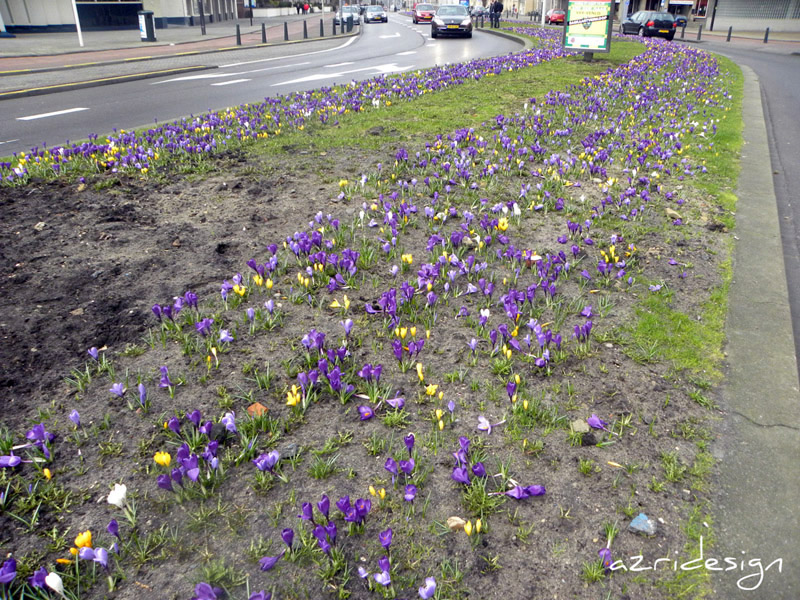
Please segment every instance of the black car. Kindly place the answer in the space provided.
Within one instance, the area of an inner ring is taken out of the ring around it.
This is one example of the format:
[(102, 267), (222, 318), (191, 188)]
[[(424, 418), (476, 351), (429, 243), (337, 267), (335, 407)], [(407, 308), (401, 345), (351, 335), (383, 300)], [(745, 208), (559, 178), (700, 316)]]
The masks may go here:
[(670, 13), (666, 12), (644, 11), (634, 13), (621, 23), (619, 29), (619, 34), (636, 34), (642, 37), (654, 36), (666, 38), (668, 40), (673, 40), (677, 26), (674, 16)]
[(431, 37), (436, 38), (440, 35), (456, 35), (463, 36), (468, 38), (472, 37), (473, 24), (467, 7), (462, 5), (443, 5), (438, 8), (431, 22)]

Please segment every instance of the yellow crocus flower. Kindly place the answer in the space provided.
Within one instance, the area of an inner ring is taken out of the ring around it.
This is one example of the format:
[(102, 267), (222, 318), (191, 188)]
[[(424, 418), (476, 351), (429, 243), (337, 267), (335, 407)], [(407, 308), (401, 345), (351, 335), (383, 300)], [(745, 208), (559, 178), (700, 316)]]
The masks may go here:
[(171, 456), (168, 452), (160, 451), (155, 453), (154, 457), (154, 461), (159, 465), (166, 467), (170, 466), (171, 460)]

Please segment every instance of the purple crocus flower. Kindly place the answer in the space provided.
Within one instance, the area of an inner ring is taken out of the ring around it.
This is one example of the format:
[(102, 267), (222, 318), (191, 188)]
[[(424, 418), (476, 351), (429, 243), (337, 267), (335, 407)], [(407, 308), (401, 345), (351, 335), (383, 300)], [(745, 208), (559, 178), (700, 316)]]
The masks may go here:
[(473, 474), (477, 477), (486, 477), (486, 471), (484, 465), (480, 462), (476, 462), (472, 467)]
[(328, 537), (331, 543), (335, 543), (336, 538), (338, 533), (336, 524), (334, 521), (330, 521), (325, 527), (326, 532)]
[(349, 337), (354, 325), (354, 323), (352, 319), (349, 318), (345, 320), (340, 322), (340, 325), (343, 327), (344, 331), (346, 337)]
[(0, 468), (12, 468), (17, 466), (22, 463), (22, 458), (18, 456), (13, 454), (0, 456)]
[(177, 435), (180, 435), (180, 431), (181, 427), (180, 420), (176, 416), (172, 416), (167, 422), (167, 427)]
[(301, 514), (297, 517), (303, 520), (307, 520), (314, 523), (313, 512), (313, 506), (308, 502), (304, 502), (301, 507)]
[(123, 398), (126, 391), (126, 389), (122, 383), (114, 383), (109, 391), (111, 394), (120, 398)]
[(410, 476), (412, 474), (415, 467), (415, 462), (413, 458), (409, 458), (408, 460), (401, 460), (399, 463), (400, 470), (405, 474)]
[(197, 331), (201, 336), (205, 337), (210, 334), (212, 325), (213, 325), (214, 321), (212, 318), (205, 318), (198, 322), (195, 323), (195, 327)]
[(157, 477), (157, 484), (159, 488), (169, 491), (173, 491), (172, 482), (171, 477), (165, 474), (162, 474)]
[(405, 399), (402, 397), (396, 397), (394, 398), (386, 399), (385, 402), (394, 409), (399, 410), (403, 408), (405, 404)]
[(234, 339), (230, 334), (228, 330), (224, 329), (222, 329), (221, 331), (220, 329), (220, 334), (219, 339), (220, 343), (228, 343), (234, 341)]
[(0, 584), (7, 584), (11, 582), (16, 576), (17, 572), (16, 568), (17, 562), (13, 557), (6, 560), (0, 567)]
[(265, 471), (272, 472), (280, 457), (279, 453), (275, 450), (268, 453), (264, 453), (252, 460), (252, 461), (261, 472)]
[(263, 571), (268, 571), (272, 569), (275, 565), (285, 554), (285, 550), (278, 555), (274, 557), (267, 556), (260, 559), (260, 569)]
[(342, 496), (336, 503), (337, 508), (342, 514), (346, 514), (350, 508), (351, 504), (349, 496)]
[(603, 566), (605, 570), (610, 570), (611, 565), (613, 564), (613, 560), (611, 552), (609, 548), (603, 548), (598, 551), (598, 555), (602, 562)]
[(284, 528), (281, 533), (281, 538), (288, 547), (290, 551), (291, 550), (293, 542), (294, 537), (294, 533), (293, 529), (289, 528)]
[(321, 500), (317, 503), (317, 507), (322, 514), (328, 519), (329, 515), (330, 502), (327, 495), (322, 495)]
[(592, 305), (588, 305), (581, 311), (580, 315), (584, 317), (589, 318), (593, 316), (592, 307)]
[(169, 388), (174, 386), (169, 377), (168, 370), (167, 366), (160, 366), (161, 377), (159, 387), (164, 388)]
[(399, 475), (397, 462), (391, 457), (388, 457), (385, 463), (384, 468), (392, 474), (392, 482), (394, 485), (395, 478)]
[(436, 583), (434, 577), (429, 577), (425, 579), (425, 585), (419, 588), (418, 590), (420, 598), (424, 600), (428, 600), (433, 597), (436, 587)]
[(404, 500), (408, 502), (413, 502), (416, 496), (417, 492), (417, 488), (414, 484), (409, 484), (405, 486)]
[(72, 410), (69, 416), (69, 419), (74, 423), (76, 427), (80, 427), (81, 423), (80, 418), (80, 416), (77, 410)]
[(147, 398), (147, 394), (145, 386), (143, 383), (139, 383), (137, 387), (139, 395), (139, 399), (141, 406), (145, 406)]
[(237, 429), (235, 423), (235, 412), (227, 412), (222, 418), (220, 422), (225, 426), (227, 431), (233, 433), (237, 433)]
[(258, 591), (260, 592), (255, 592), (251, 594), (248, 600), (271, 600), (272, 596), (271, 593), (268, 593), (263, 590)]
[(412, 452), (415, 444), (415, 437), (413, 433), (409, 433), (408, 435), (404, 437), (404, 441), (410, 456)]
[(358, 407), (358, 411), (360, 416), (360, 420), (364, 421), (371, 419), (374, 415), (374, 411), (368, 406), (363, 405)]
[(34, 572), (34, 574), (28, 579), (28, 583), (33, 587), (42, 588), (46, 588), (46, 579), (48, 572), (45, 567), (41, 567), (41, 568)]
[(388, 551), (392, 541), (393, 532), (391, 528), (387, 528), (387, 530), (380, 532), (378, 537), (381, 545)]
[(89, 349), (88, 348), (87, 352), (92, 359), (96, 361), (100, 360), (99, 359), (99, 352), (97, 348), (93, 347)]
[(107, 531), (112, 535), (120, 539), (119, 531), (119, 527), (118, 523), (116, 519), (112, 519), (109, 523), (107, 527)]
[(456, 482), (468, 485), (470, 482), (469, 474), (466, 467), (454, 467), (451, 477)]
[(587, 420), (587, 424), (591, 427), (595, 429), (599, 429), (603, 430), (608, 431), (607, 427), (608, 423), (599, 418), (594, 412)]
[(219, 597), (216, 592), (216, 589), (211, 586), (210, 584), (203, 582), (197, 584), (195, 588), (195, 595), (191, 600), (218, 600)]
[(94, 562), (99, 563), (104, 569), (108, 569), (108, 551), (104, 548), (101, 547), (96, 549), (95, 554)]
[(374, 580), (381, 585), (388, 587), (391, 583), (391, 579), (389, 571), (382, 571), (381, 573), (377, 573), (373, 575)]

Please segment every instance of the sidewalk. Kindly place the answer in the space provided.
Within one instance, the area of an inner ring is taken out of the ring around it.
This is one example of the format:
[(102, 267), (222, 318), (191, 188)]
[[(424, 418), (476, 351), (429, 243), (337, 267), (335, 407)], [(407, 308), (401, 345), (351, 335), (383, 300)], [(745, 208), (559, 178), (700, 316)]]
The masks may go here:
[[(0, 44), (0, 75), (27, 70), (66, 68), (119, 60), (138, 60), (236, 48), (236, 29), (239, 25), (242, 47), (262, 44), (262, 23), (269, 44), (285, 42), (285, 29), (290, 41), (303, 41), (303, 25), (305, 21), (308, 39), (320, 38), (320, 22), (322, 22), (324, 38), (333, 34), (333, 13), (316, 13), (311, 15), (293, 15), (253, 20), (252, 27), (248, 18), (206, 24), (206, 35), (202, 35), (200, 26), (175, 26), (155, 31), (157, 42), (141, 42), (139, 29), (83, 32), (84, 47), (80, 47), (77, 33), (19, 33), (13, 38), (3, 38)], [(341, 34), (341, 28), (337, 27), (337, 34)]]

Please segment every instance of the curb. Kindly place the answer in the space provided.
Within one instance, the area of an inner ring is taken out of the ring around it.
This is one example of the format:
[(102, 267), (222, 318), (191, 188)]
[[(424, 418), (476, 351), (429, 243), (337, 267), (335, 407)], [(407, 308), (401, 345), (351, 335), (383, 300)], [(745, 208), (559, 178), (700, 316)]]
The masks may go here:
[[(742, 580), (749, 572), (715, 573), (712, 579), (718, 597), (778, 600), (796, 600), (800, 591), (800, 573), (796, 562), (800, 525), (796, 503), (800, 488), (796, 472), (800, 424), (796, 409), (800, 393), (785, 268), (760, 81), (752, 69), (740, 64), (744, 76), (743, 113), (744, 130), (740, 172), (737, 185), (736, 244), (726, 326), (726, 381), (721, 390), (721, 406), (726, 414), (711, 448), (717, 462), (712, 503), (716, 533), (715, 556), (736, 557), (754, 567), (758, 559), (764, 568), (780, 557), (783, 569), (762, 570), (764, 587), (751, 596), (742, 592), (755, 591), (752, 579)], [(774, 523), (764, 518), (775, 516)]]

